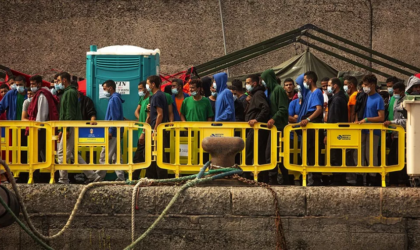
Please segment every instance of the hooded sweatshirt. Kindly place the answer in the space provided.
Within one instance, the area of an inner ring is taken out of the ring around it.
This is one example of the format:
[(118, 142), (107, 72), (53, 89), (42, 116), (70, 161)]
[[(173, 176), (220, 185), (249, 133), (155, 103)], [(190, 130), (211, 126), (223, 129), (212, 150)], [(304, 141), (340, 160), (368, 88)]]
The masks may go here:
[(60, 110), (59, 119), (60, 121), (67, 120), (82, 120), (80, 105), (78, 101), (78, 92), (75, 86), (71, 85), (68, 86), (68, 87), (64, 89), (64, 91), (60, 100)]
[(296, 84), (300, 86), (301, 93), (302, 97), (302, 101), (300, 111), (299, 113), (297, 122), (300, 122), (303, 116), (307, 114), (307, 103), (311, 94), (311, 92), (310, 90), (305, 88), (303, 84), (304, 78), (304, 74), (300, 74), (296, 79)]
[[(109, 100), (105, 116), (105, 120), (110, 121), (120, 121), (124, 120), (123, 109), (122, 105), (125, 101), (121, 98), (121, 94), (114, 92), (111, 96)], [(109, 133), (111, 133), (113, 137), (116, 137), (117, 135), (116, 127), (110, 127), (109, 129)], [(123, 134), (123, 128), (121, 128), (121, 132), (120, 135), (122, 138)]]
[(344, 91), (340, 90), (340, 91), (332, 96), (328, 103), (328, 116), (327, 123), (347, 123), (348, 121), (348, 113), (347, 98), (345, 94), (344, 95)]
[(266, 84), (270, 102), (270, 117), (276, 122), (274, 123), (278, 130), (283, 130), (288, 123), (288, 98), (286, 93), (284, 89), (277, 83), (274, 71), (270, 69), (263, 72), (261, 76), (263, 80), (264, 80)]
[(415, 85), (419, 85), (420, 83), (420, 77), (419, 79), (420, 74), (416, 74), (418, 75), (412, 76), (410, 77), (407, 82), (407, 86), (405, 92), (411, 94), (412, 88)]
[(235, 109), (233, 95), (231, 91), (227, 87), (227, 80), (228, 78), (226, 73), (218, 73), (213, 76), (216, 83), (216, 90), (217, 94), (216, 105), (215, 103), (216, 108), (215, 121), (235, 121)]
[(255, 119), (259, 122), (265, 123), (269, 120), (270, 114), (270, 108), (265, 95), (265, 88), (262, 86), (257, 86), (252, 89), (251, 94), (252, 97), (248, 106), (247, 109), (245, 117), (245, 121), (249, 121)]

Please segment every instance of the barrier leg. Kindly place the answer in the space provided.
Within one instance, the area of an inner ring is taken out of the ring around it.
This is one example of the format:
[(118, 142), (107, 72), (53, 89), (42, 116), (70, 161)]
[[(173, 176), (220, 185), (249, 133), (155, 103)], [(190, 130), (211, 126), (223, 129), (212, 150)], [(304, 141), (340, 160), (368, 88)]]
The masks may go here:
[(33, 168), (34, 167), (30, 166), (28, 176), (28, 184), (33, 184), (33, 174), (34, 170), (33, 172)]
[(55, 175), (55, 169), (54, 165), (51, 166), (50, 175), (50, 180), (49, 184), (54, 184), (55, 182), (55, 177), (54, 179)]
[(258, 179), (258, 174), (259, 172), (258, 171), (254, 171), (254, 181), (256, 181), (257, 183)]
[(128, 177), (131, 182), (133, 177), (132, 178), (133, 173), (132, 168), (131, 166), (130, 169), (128, 172)]
[(306, 187), (307, 183), (306, 179), (307, 181), (307, 172), (304, 170), (302, 173), (302, 186)]
[(386, 173), (383, 171), (381, 174), (382, 183), (382, 187), (386, 187)]

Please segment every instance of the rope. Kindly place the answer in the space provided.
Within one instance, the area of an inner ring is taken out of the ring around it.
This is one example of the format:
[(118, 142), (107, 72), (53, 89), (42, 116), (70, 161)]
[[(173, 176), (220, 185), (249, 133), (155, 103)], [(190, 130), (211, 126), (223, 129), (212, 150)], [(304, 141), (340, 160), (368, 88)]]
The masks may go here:
[(150, 183), (150, 181), (146, 178), (142, 178), (135, 186), (132, 193), (132, 209), (131, 213), (132, 225), (132, 235), (131, 233), (132, 238), (132, 242), (134, 242), (135, 236), (135, 221), (136, 197), (136, 192), (139, 187), (142, 183)]

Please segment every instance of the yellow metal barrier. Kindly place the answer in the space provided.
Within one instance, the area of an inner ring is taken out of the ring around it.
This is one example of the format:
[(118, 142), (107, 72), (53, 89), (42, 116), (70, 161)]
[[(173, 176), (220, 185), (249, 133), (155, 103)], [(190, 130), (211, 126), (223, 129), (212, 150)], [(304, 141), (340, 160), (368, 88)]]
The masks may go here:
[[(385, 177), (387, 173), (402, 170), (405, 164), (405, 130), (400, 126), (385, 127), (381, 124), (376, 124), (370, 123), (361, 125), (357, 124), (322, 124), (310, 123), (305, 127), (300, 127), (298, 124), (285, 126), (283, 142), (284, 144), (284, 150), (281, 154), (284, 159), (284, 166), (289, 170), (301, 172), (303, 179), (303, 185), (306, 186), (306, 177), (308, 173), (312, 172), (323, 173), (321, 172), (342, 173), (379, 173), (382, 177), (382, 186), (385, 186)], [(386, 157), (387, 153), (386, 144), (386, 135), (387, 131), (398, 132), (398, 155), (402, 156), (398, 158), (398, 164), (390, 166), (386, 164)], [(302, 164), (298, 164), (294, 157), (290, 157), (291, 153), (296, 153), (296, 145), (291, 145), (290, 135), (292, 131), (302, 135), (302, 144), (301, 148)], [(308, 165), (308, 153), (307, 148), (308, 138), (308, 130), (315, 130), (315, 157), (313, 165)], [(326, 130), (327, 139), (325, 147), (326, 162), (324, 166), (319, 165), (319, 140), (324, 140), (324, 136), (318, 135), (321, 130)], [(374, 130), (380, 130), (380, 142), (379, 146), (380, 158), (380, 165), (374, 166), (373, 148), (374, 142)], [(340, 166), (331, 166), (331, 150), (340, 150), (342, 155), (342, 161)], [(357, 157), (355, 166), (347, 166), (346, 161), (346, 149), (352, 149)], [(368, 145), (369, 158), (365, 162), (366, 157), (362, 161), (362, 138), (369, 136), (369, 145)]]
[[(51, 166), (51, 178), (50, 183), (54, 183), (54, 172), (58, 170), (78, 171), (85, 170), (105, 170), (110, 171), (119, 170), (128, 171), (130, 181), (132, 178), (132, 174), (134, 170), (147, 168), (151, 165), (152, 148), (151, 129), (149, 124), (142, 123), (131, 121), (97, 121), (93, 123), (89, 121), (53, 121), (49, 122), (52, 128), (58, 128), (62, 129), (63, 150), (63, 164), (55, 164), (53, 159)], [(137, 163), (133, 163), (133, 133), (141, 126), (145, 132), (145, 162)], [(66, 152), (67, 138), (67, 129), (74, 128), (74, 149), (73, 153), (81, 151), (83, 155), (84, 153), (87, 157), (86, 148), (88, 148), (90, 162), (87, 164), (79, 164), (77, 155), (73, 155), (74, 164), (68, 164), (69, 157)], [(109, 127), (116, 127), (117, 131), (116, 152), (114, 156), (116, 164), (110, 163), (108, 158), (109, 142)], [(105, 147), (105, 164), (99, 164), (99, 153), (96, 158), (94, 161), (94, 151), (98, 152), (102, 151), (102, 147)], [(55, 135), (51, 145), (55, 145), (59, 138)], [(126, 140), (122, 139), (121, 128), (123, 128)], [(51, 154), (51, 158), (54, 159), (55, 155)], [(121, 140), (123, 140), (123, 147), (121, 147)]]
[[(41, 131), (45, 131), (46, 136), (45, 140), (48, 142), (52, 141), (52, 127), (47, 123), (31, 121), (1, 121), (0, 128), (1, 126), (0, 133), (1, 142), (0, 146), (1, 156), (9, 165), (15, 176), (17, 176), (19, 172), (29, 172), (29, 178), (28, 183), (33, 183), (33, 173), (35, 170), (49, 167), (53, 160), (47, 155), (52, 155), (52, 144), (46, 143), (45, 155), (46, 157), (45, 162), (39, 162), (38, 155), (39, 150), (38, 147), (38, 136)], [(25, 135), (25, 130), (28, 129), (28, 135)]]
[[(246, 146), (247, 135), (249, 130), (253, 130), (256, 132), (262, 130), (267, 131), (271, 139), (271, 148), (270, 163), (258, 165), (258, 153), (260, 148), (265, 151), (266, 145), (258, 145), (258, 139), (259, 133), (254, 133), (253, 158), (253, 164), (246, 165), (246, 147), (240, 154), (240, 162), (239, 166), (246, 172), (252, 172), (256, 181), (260, 171), (270, 170), (275, 168), (278, 162), (279, 148), (281, 144), (277, 145), (280, 138), (275, 127), (268, 129), (266, 125), (258, 123), (252, 127), (247, 123), (235, 122), (174, 122), (172, 123), (165, 123), (158, 126), (156, 138), (157, 146), (157, 151), (153, 154), (157, 156), (157, 165), (161, 168), (173, 171), (178, 178), (181, 173), (192, 172), (198, 172), (209, 157), (203, 149), (201, 144), (204, 137), (230, 137), (237, 136), (242, 138)], [(165, 157), (164, 152), (170, 155)], [(164, 157), (169, 159), (164, 162)]]

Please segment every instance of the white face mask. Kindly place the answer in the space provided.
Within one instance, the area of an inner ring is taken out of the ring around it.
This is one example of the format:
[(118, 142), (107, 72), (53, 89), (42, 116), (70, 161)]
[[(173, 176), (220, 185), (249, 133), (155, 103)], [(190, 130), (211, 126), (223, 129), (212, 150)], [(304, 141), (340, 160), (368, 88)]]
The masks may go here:
[(327, 88), (327, 92), (330, 94), (332, 94), (333, 93), (332, 86), (328, 86)]
[(303, 84), (306, 89), (309, 89), (309, 85), (305, 82)]
[(298, 93), (298, 98), (301, 99), (302, 99), (302, 95), (300, 91)]
[(149, 91), (151, 91), (150, 86), (149, 84), (146, 84), (146, 87), (147, 91), (151, 92)]
[(391, 87), (388, 88), (388, 92), (391, 96), (393, 93), (393, 88)]
[(344, 90), (345, 91), (347, 92), (348, 90), (348, 86), (346, 85), (345, 84), (343, 88)]
[(138, 95), (141, 97), (145, 96), (145, 92), (144, 91), (140, 91), (139, 90)]
[(363, 87), (363, 89), (364, 93), (369, 94), (371, 90), (370, 87)]
[(263, 79), (262, 81), (262, 85), (265, 87), (266, 87), (266, 83)]
[(217, 86), (216, 82), (213, 82), (213, 87), (216, 91), (217, 90)]
[(237, 100), (237, 95), (233, 95), (234, 102), (235, 101)]
[(249, 84), (246, 85), (246, 89), (249, 93), (250, 92), (253, 90), (253, 87)]

